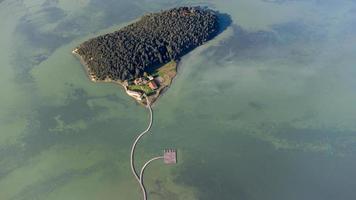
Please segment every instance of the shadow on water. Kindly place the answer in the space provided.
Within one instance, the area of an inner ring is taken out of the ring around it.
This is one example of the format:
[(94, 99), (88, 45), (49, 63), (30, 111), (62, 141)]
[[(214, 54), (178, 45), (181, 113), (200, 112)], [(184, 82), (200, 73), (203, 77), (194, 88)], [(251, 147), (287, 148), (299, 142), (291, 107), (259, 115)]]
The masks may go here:
[(226, 21), (227, 25), (223, 27), (230, 26), (233, 32), (232, 36), (222, 41), (219, 46), (217, 46), (212, 49), (213, 53), (210, 58), (219, 62), (231, 61), (231, 59), (241, 61), (247, 59), (263, 60), (270, 59), (274, 59), (278, 58), (283, 59), (287, 58), (298, 63), (306, 63), (314, 59), (318, 52), (318, 48), (326, 41), (327, 37), (325, 28), (321, 27), (315, 27), (309, 26), (303, 22), (297, 21), (293, 21), (271, 25), (268, 30), (258, 30), (250, 31), (236, 24), (229, 25), (229, 18), (222, 15), (222, 21)]
[(220, 34), (224, 31), (232, 24), (232, 20), (231, 15), (230, 15), (226, 13), (222, 13), (218, 11), (214, 11), (218, 18), (219, 24), (219, 30), (216, 35), (216, 36)]

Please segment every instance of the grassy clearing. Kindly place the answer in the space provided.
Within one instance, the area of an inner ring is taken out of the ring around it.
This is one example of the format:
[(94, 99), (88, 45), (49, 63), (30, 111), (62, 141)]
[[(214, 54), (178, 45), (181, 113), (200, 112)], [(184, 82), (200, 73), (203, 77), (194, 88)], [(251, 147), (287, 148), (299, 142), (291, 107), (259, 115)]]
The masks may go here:
[(175, 73), (176, 71), (177, 62), (173, 60), (169, 62), (156, 70), (152, 75), (155, 76), (159, 76), (164, 77), (166, 74)]
[(128, 86), (128, 88), (129, 90), (140, 91), (144, 92), (147, 96), (152, 95), (154, 93), (154, 89), (153, 91), (149, 86), (145, 85), (132, 85)]

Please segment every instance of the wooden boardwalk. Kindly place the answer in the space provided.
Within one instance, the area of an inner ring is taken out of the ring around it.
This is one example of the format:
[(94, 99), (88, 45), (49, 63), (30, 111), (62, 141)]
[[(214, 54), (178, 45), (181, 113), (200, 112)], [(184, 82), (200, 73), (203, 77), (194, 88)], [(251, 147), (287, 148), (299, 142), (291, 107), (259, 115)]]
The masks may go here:
[(131, 169), (132, 173), (136, 179), (139, 184), (143, 194), (143, 200), (147, 200), (147, 194), (146, 189), (143, 182), (143, 178), (144, 172), (148, 165), (154, 161), (157, 160), (163, 159), (165, 164), (175, 164), (176, 162), (176, 150), (170, 149), (165, 150), (163, 156), (158, 156), (151, 159), (146, 162), (142, 167), (139, 175), (135, 167), (134, 159), (135, 151), (136, 148), (138, 143), (143, 136), (151, 129), (153, 121), (153, 112), (149, 101), (147, 97), (145, 96), (147, 104), (146, 107), (148, 108), (149, 112), (149, 123), (147, 128), (137, 136), (131, 147), (130, 160)]
[(137, 144), (144, 134), (146, 134), (150, 129), (152, 125), (153, 119), (153, 114), (151, 106), (149, 101), (147, 97), (145, 96), (147, 103), (147, 107), (149, 111), (149, 122), (148, 126), (143, 132), (138, 135), (133, 144), (131, 148), (130, 158), (131, 170), (133, 174), (138, 182), (141, 188), (143, 194), (144, 200), (147, 200), (147, 195), (146, 190), (141, 179), (138, 174), (135, 167), (134, 159), (134, 155)]

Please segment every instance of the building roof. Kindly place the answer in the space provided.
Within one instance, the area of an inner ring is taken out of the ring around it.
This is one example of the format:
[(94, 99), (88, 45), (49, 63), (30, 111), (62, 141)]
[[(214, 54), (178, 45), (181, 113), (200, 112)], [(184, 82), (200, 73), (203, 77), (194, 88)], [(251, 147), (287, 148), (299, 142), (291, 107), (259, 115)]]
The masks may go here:
[(154, 77), (150, 75), (146, 77), (151, 81), (155, 78)]
[(137, 85), (141, 83), (142, 83), (142, 79), (140, 78), (138, 78), (134, 80), (134, 83)]
[(177, 162), (176, 156), (177, 158), (176, 150), (174, 149), (167, 149), (165, 150), (164, 151), (164, 163), (167, 164), (176, 164)]
[(153, 81), (150, 81), (148, 84), (149, 87), (154, 90), (158, 88), (157, 84)]

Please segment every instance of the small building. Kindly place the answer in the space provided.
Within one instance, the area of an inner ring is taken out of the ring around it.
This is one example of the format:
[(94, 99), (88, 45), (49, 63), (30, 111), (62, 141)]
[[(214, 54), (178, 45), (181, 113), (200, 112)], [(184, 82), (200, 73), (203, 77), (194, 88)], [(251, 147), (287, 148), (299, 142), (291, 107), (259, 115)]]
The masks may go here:
[(164, 150), (164, 163), (167, 164), (176, 164), (177, 162), (177, 153), (175, 149), (168, 149)]
[(158, 88), (157, 84), (153, 81), (149, 81), (151, 82), (148, 82), (148, 86), (153, 90), (159, 89)]
[(146, 77), (149, 79), (147, 80), (151, 81), (155, 78), (154, 77), (150, 75)]
[(143, 84), (143, 79), (141, 78), (136, 78), (134, 81), (135, 86), (136, 85), (140, 85)]

